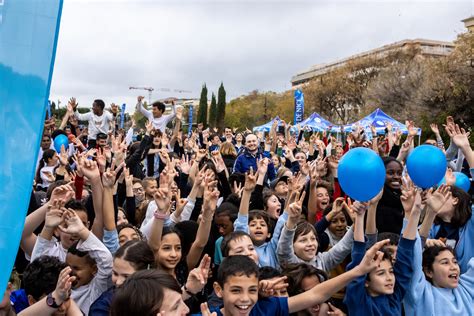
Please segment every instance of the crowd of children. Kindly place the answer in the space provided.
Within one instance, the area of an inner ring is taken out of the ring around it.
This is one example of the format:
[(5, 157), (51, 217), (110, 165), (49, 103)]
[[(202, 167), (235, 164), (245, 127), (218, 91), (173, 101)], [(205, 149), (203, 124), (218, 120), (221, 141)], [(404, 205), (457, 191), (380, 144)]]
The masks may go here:
[[(413, 185), (406, 171), (405, 162), (415, 143), (416, 130), (410, 121), (406, 137), (387, 122), (385, 135), (368, 140), (359, 126), (345, 136), (301, 130), (293, 134), (288, 125), (275, 123), (268, 134), (226, 128), (223, 132), (200, 125), (187, 134), (182, 129), (183, 109), (173, 105), (171, 114), (165, 115), (165, 104), (156, 101), (146, 110), (139, 96), (136, 109), (147, 118), (146, 129), (141, 131), (133, 125), (126, 131), (117, 128), (117, 106), (106, 111), (103, 100), (95, 100), (91, 112), (79, 114), (76, 99), (71, 98), (60, 127), (49, 119), (45, 124), (33, 190), (15, 267), (0, 305), (0, 315), (217, 315), (474, 315), (474, 224), (471, 193), (456, 186), (453, 171), (474, 175), (474, 155), (469, 142), (469, 134), (448, 117), (444, 126), (449, 145), (446, 150), (437, 126), (431, 125), (436, 138), (425, 143), (443, 149), (450, 167), (446, 172), (446, 183), (423, 191)], [(338, 181), (338, 162), (347, 151), (362, 146), (370, 148), (382, 157), (386, 170), (385, 185), (378, 195), (366, 202), (354, 201), (345, 194)], [(54, 138), (62, 134), (68, 137), (70, 143), (58, 152), (54, 149)]]

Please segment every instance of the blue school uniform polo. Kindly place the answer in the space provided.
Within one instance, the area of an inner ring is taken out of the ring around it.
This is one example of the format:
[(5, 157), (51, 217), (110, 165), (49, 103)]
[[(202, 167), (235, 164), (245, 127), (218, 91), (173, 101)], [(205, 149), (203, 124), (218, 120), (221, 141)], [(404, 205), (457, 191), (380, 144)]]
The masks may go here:
[[(249, 316), (285, 316), (289, 315), (288, 301), (288, 297), (271, 297), (269, 298), (265, 298), (259, 299), (250, 312)], [(209, 311), (216, 312), (218, 316), (223, 316), (219, 308), (213, 308)], [(192, 315), (201, 315), (201, 313), (197, 314)]]

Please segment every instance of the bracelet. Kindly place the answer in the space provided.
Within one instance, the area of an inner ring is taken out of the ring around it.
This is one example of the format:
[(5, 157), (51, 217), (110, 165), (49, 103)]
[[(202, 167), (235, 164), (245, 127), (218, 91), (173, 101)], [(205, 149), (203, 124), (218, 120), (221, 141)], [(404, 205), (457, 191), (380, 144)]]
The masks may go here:
[(158, 210), (155, 210), (154, 215), (155, 219), (160, 220), (165, 220), (170, 217), (166, 214), (158, 212)]
[(183, 287), (184, 292), (188, 294), (190, 297), (194, 297), (197, 293), (195, 294), (188, 290), (186, 286), (186, 283)]

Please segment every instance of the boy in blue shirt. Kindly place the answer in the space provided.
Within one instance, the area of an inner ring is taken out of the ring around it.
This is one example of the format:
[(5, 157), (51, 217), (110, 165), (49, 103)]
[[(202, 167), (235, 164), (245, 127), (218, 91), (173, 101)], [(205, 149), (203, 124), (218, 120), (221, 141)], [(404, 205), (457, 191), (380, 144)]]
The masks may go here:
[[(226, 257), (219, 268), (216, 282), (214, 284), (215, 294), (223, 300), (223, 305), (219, 308), (213, 308), (211, 312), (224, 316), (235, 315), (244, 316), (269, 315), (273, 316), (286, 315), (300, 311), (326, 301), (335, 293), (345, 286), (352, 280), (366, 274), (376, 268), (380, 263), (382, 257), (378, 251), (389, 241), (385, 240), (377, 243), (367, 251), (360, 264), (349, 271), (318, 285), (307, 291), (289, 298), (283, 297), (271, 297), (258, 299), (259, 288), (267, 290), (275, 285), (270, 281), (259, 281), (259, 270), (256, 261), (247, 256), (237, 255)], [(301, 199), (290, 205), (289, 212), (299, 212), (303, 201)], [(210, 313), (206, 306), (202, 306), (203, 315), (209, 315)]]

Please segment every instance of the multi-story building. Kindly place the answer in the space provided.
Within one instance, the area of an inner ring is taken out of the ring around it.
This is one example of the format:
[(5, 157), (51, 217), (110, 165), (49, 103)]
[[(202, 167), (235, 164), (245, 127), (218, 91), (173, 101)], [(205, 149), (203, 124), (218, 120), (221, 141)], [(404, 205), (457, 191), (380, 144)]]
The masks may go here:
[(291, 80), (292, 88), (295, 89), (304, 85), (312, 80), (346, 65), (348, 62), (360, 60), (368, 57), (382, 59), (399, 50), (416, 49), (421, 56), (432, 57), (447, 56), (454, 48), (454, 44), (450, 42), (422, 39), (414, 39), (412, 40), (404, 40), (387, 45), (351, 56), (343, 59), (328, 63), (318, 64), (315, 65), (306, 70), (296, 74)]

